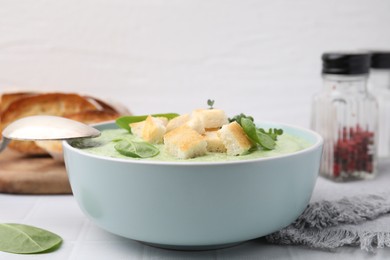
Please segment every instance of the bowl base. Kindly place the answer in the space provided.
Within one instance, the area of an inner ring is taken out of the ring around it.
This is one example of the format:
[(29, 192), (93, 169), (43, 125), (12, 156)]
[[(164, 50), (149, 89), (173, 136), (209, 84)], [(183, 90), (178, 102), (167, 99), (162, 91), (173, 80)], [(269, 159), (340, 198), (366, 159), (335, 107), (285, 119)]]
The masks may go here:
[(139, 242), (146, 245), (158, 248), (165, 249), (183, 251), (198, 251), (213, 250), (226, 248), (236, 246), (245, 242), (245, 241), (238, 242), (232, 243), (221, 244), (213, 245), (204, 245), (196, 246), (176, 245), (170, 245), (153, 243), (138, 241)]

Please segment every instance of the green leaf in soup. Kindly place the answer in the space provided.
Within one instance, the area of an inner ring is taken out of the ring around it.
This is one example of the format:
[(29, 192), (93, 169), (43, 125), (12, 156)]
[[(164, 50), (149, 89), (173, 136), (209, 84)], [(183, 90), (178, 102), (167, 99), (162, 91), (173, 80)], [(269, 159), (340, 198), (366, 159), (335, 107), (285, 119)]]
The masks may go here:
[[(130, 128), (129, 124), (144, 121), (147, 117), (149, 115), (142, 115), (138, 116), (123, 116), (116, 119), (116, 123), (119, 127), (127, 130), (130, 132), (131, 132), (131, 128)], [(153, 114), (150, 116), (157, 117), (164, 117), (170, 120), (180, 115), (176, 113), (166, 113), (164, 114)]]
[(246, 134), (252, 141), (252, 142), (260, 144), (260, 141), (258, 137), (255, 124), (250, 119), (243, 117), (242, 117), (240, 122), (242, 127)]
[(274, 149), (276, 144), (272, 137), (261, 131), (257, 130), (256, 132), (258, 137), (259, 143), (262, 147), (268, 150), (270, 150)]
[(130, 140), (124, 139), (120, 141), (114, 146), (117, 151), (121, 154), (129, 157), (138, 158), (147, 158), (156, 156), (159, 152), (159, 149), (152, 145), (146, 142), (138, 142)]
[(47, 252), (56, 248), (60, 245), (62, 241), (61, 237), (53, 233), (43, 229), (27, 225), (21, 224), (16, 224), (10, 223), (8, 224), (0, 224), (0, 250), (6, 252), (20, 254), (31, 254), (36, 253)]

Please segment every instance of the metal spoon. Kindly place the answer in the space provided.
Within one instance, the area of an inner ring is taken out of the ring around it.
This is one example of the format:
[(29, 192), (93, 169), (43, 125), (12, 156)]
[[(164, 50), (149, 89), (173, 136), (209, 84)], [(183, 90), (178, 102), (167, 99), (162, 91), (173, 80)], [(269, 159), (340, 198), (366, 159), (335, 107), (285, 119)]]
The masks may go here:
[(11, 123), (3, 130), (2, 134), (3, 138), (0, 142), (0, 152), (3, 151), (11, 140), (23, 140), (27, 141), (50, 140), (65, 140), (77, 138), (96, 137), (100, 135), (100, 131), (92, 127), (82, 123), (62, 117), (54, 116), (45, 116), (42, 115), (38, 116), (31, 116), (22, 118)]

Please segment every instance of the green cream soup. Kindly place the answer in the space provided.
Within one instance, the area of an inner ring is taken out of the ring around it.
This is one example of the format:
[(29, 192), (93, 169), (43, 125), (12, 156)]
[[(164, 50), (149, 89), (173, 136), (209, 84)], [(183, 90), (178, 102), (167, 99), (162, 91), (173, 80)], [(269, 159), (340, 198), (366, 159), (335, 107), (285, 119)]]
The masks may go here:
[(163, 144), (155, 145), (160, 151), (156, 156), (149, 158), (136, 158), (128, 157), (119, 153), (114, 147), (118, 140), (124, 139), (128, 139), (136, 141), (142, 141), (142, 140), (123, 129), (111, 129), (107, 130), (103, 130), (98, 138), (84, 139), (80, 139), (72, 142), (71, 145), (84, 151), (91, 154), (116, 158), (120, 158), (140, 160), (167, 161), (189, 161), (212, 162), (231, 161), (244, 160), (269, 157), (291, 153), (304, 149), (312, 145), (311, 143), (301, 138), (285, 133), (279, 137), (276, 146), (274, 150), (265, 150), (259, 149), (244, 155), (236, 156), (230, 156), (225, 153), (214, 153), (209, 152), (202, 156), (185, 160), (174, 157), (166, 152)]

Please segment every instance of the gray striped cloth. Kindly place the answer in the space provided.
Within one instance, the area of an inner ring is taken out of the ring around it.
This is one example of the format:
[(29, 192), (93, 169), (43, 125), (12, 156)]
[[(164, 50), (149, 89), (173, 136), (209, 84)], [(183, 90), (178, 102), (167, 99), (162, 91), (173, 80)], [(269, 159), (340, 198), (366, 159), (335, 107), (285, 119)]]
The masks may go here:
[(324, 200), (311, 203), (296, 221), (287, 227), (280, 230), (265, 237), (267, 241), (271, 243), (291, 245), (303, 245), (314, 248), (327, 249), (332, 249), (343, 246), (360, 246), (361, 249), (370, 252), (374, 252), (377, 248), (390, 247), (390, 194), (371, 194), (349, 197), (345, 197), (339, 200), (333, 201)]

